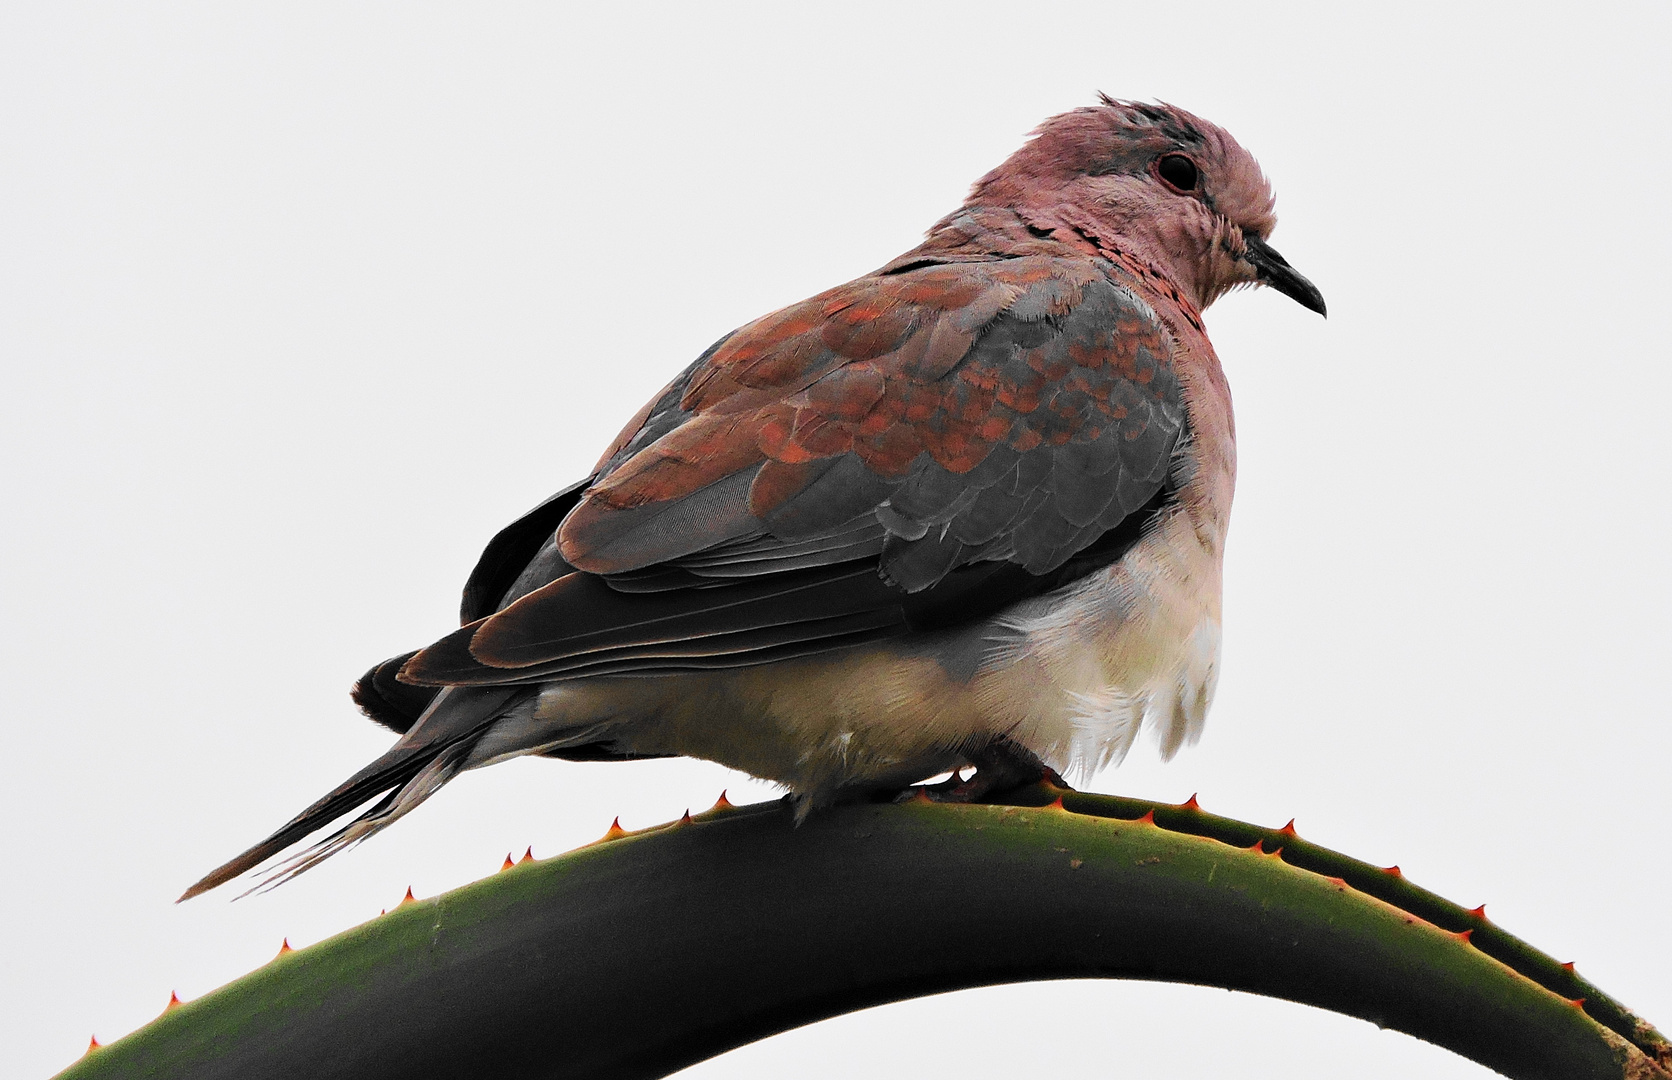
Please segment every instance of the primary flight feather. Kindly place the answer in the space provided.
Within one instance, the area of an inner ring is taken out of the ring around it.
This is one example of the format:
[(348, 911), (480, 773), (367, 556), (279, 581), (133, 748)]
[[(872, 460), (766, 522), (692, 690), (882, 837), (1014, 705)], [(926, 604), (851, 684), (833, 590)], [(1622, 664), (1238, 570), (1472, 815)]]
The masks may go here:
[(392, 748), (268, 838), (199, 881), (181, 899), (215, 888), (358, 810), (358, 816), (270, 871), (268, 883), (283, 881), (396, 821), (461, 771), (528, 754), (597, 761), (686, 754), (713, 760), (785, 786), (803, 811), (847, 795), (886, 792), (952, 769), (977, 768), (942, 797), (973, 798), (1056, 771), (1084, 777), (1123, 756), (1142, 726), (1154, 726), (1166, 756), (1198, 736), (1215, 686), (1220, 634), (1221, 558), (1236, 469), (1231, 401), (1200, 313), (1226, 290), (1266, 284), (1323, 314), (1322, 295), (1269, 246), (1273, 199), (1256, 162), (1224, 131), (1178, 108), (1106, 99), (1048, 120), (917, 247), (875, 272), (752, 322), (717, 341), (632, 419), (589, 476), (543, 503), (492, 539), (466, 586), (458, 631), (371, 669), (353, 690), (364, 712), (401, 735)]

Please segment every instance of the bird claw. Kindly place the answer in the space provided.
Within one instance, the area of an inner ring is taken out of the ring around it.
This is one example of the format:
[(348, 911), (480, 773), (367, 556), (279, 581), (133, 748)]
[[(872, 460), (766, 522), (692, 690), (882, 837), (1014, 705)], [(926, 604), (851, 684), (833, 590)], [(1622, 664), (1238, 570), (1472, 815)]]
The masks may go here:
[(1031, 785), (1041, 783), (1072, 791), (1058, 773), (1031, 751), (1007, 738), (1000, 738), (967, 755), (976, 771), (968, 780), (962, 778), (960, 769), (954, 769), (947, 779), (938, 783), (912, 786), (899, 794), (894, 801), (902, 802), (921, 797), (933, 802), (952, 803), (975, 803)]

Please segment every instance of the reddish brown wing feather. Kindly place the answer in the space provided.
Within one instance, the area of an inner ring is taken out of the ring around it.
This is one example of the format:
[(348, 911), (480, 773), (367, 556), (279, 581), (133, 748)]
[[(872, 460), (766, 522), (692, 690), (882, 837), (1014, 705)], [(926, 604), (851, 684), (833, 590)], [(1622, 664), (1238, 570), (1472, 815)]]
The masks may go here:
[[(903, 481), (926, 461), (953, 475), (969, 474), (1001, 446), (1017, 452), (1096, 439), (1106, 425), (1128, 417), (1132, 387), (1141, 394), (1156, 368), (1167, 368), (1170, 348), (1158, 323), (1127, 293), (1128, 319), (1111, 309), (1112, 323), (1061, 350), (1051, 338), (1016, 342), (1009, 355), (970, 355), (971, 344), (1002, 315), (1046, 330), (1081, 303), (1089, 286), (1115, 290), (1090, 259), (1039, 256), (943, 264), (861, 279), (764, 318), (725, 340), (689, 378), (679, 406), (683, 422), (609, 467), (562, 526), (561, 549), (571, 565), (596, 573), (619, 573), (671, 561), (754, 533), (795, 534), (796, 500), (843, 458), (853, 458), (875, 481)], [(889, 492), (872, 483), (831, 517), (851, 518), (874, 508)], [(694, 499), (703, 512), (676, 513), (682, 528), (669, 529), (655, 519)]]
[(624, 432), (557, 536), (563, 559), (583, 573), (529, 593), (522, 602), (421, 652), (402, 672), (403, 681), (492, 683), (596, 673), (761, 662), (789, 649), (803, 652), (957, 617), (980, 617), (987, 597), (1005, 604), (1114, 559), (1136, 535), (1134, 523), (1156, 506), (1186, 422), (1164, 327), (1115, 265), (1030, 236), (1015, 226), (982, 256), (969, 250), (987, 226), (978, 213), (951, 220), (924, 248), (879, 272), (764, 318), (717, 343)]

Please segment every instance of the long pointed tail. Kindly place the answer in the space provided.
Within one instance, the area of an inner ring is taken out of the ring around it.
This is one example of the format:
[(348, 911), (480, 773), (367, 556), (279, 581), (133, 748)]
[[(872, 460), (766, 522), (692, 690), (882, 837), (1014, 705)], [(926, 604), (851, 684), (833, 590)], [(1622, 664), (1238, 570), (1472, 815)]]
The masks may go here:
[(385, 828), (416, 807), (458, 773), (479, 737), (515, 693), (497, 689), (445, 692), (395, 746), (257, 844), (217, 868), (186, 890), (177, 902), (183, 902), (234, 879), (376, 798), (374, 805), (334, 833), (274, 868), (252, 891), (274, 887)]

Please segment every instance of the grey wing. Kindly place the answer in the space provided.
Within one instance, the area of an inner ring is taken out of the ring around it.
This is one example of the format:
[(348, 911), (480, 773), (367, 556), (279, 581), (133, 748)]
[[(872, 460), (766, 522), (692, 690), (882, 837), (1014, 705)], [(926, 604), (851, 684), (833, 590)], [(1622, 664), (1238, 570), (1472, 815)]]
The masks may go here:
[[(988, 269), (1009, 297), (951, 348), (934, 340), (941, 322), (957, 313), (913, 311), (886, 352), (846, 358), (821, 334), (818, 349), (779, 342), (798, 355), (779, 391), (745, 383), (726, 369), (730, 337), (691, 372), (677, 406), (667, 394), (616, 452), (545, 549), (553, 561), (510, 606), (423, 651), (403, 668), (402, 679), (430, 684), (519, 682), (630, 670), (654, 672), (753, 663), (904, 633), (950, 609), (974, 619), (993, 612), (970, 583), (979, 578), (994, 605), (1061, 584), (1064, 567), (1086, 570), (1085, 553), (1118, 558), (1104, 539), (1126, 536), (1165, 492), (1187, 421), (1168, 334), (1150, 309), (1129, 290), (1103, 276), (1014, 287), (1002, 263)], [(729, 377), (738, 385), (722, 396), (702, 396)]]

